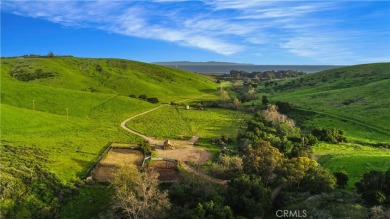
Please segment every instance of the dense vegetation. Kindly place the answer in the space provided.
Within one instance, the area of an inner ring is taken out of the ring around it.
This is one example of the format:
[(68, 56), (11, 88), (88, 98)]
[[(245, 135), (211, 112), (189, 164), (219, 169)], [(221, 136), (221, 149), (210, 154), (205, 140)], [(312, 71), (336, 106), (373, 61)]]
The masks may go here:
[(244, 71), (231, 70), (229, 73), (230, 74), (226, 74), (216, 77), (220, 80), (236, 80), (251, 79), (257, 82), (260, 81), (264, 80), (281, 79), (299, 77), (297, 76), (305, 75), (306, 73), (298, 71), (288, 70), (283, 70), (277, 71), (271, 70), (273, 71), (255, 72), (251, 72), (251, 73)]

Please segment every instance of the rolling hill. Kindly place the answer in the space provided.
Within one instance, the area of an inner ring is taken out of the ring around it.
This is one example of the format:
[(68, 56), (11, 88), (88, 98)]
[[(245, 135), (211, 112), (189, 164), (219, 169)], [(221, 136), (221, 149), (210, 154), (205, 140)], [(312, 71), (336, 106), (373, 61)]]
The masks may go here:
[(390, 84), (390, 63), (378, 63), (374, 64), (358, 65), (333, 69), (307, 75), (278, 84), (272, 87), (274, 92), (272, 96), (273, 100), (285, 101), (290, 103), (303, 112), (308, 120), (304, 122), (304, 126), (311, 127), (319, 126), (322, 127), (336, 127), (344, 130), (349, 138), (360, 142), (373, 143), (390, 143), (390, 94), (389, 90)]
[(212, 80), (201, 75), (161, 66), (132, 61), (113, 59), (91, 59), (67, 57), (56, 57), (54, 58), (6, 58), (1, 60), (1, 115), (2, 145), (7, 146), (40, 148), (47, 153), (49, 160), (46, 164), (51, 172), (64, 182), (71, 181), (82, 175), (107, 144), (114, 141), (131, 142), (142, 141), (138, 137), (128, 134), (119, 127), (120, 122), (131, 116), (157, 106), (146, 101), (128, 97), (131, 93), (137, 97), (143, 94), (149, 97), (156, 97), (162, 102), (167, 102), (186, 99), (215, 91), (217, 87)]

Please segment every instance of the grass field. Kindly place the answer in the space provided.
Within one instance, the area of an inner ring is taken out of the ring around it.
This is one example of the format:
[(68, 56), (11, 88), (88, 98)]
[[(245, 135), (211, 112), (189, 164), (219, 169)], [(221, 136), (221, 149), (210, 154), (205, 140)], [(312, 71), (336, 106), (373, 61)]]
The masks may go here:
[(159, 138), (176, 138), (180, 136), (186, 137), (199, 136), (202, 138), (218, 138), (222, 135), (228, 135), (232, 137), (237, 136), (237, 131), (243, 123), (244, 120), (250, 116), (241, 112), (223, 109), (215, 109), (197, 110), (195, 109), (185, 110), (183, 106), (166, 106), (168, 107), (163, 107), (144, 116), (138, 117), (130, 121), (127, 126), (142, 133)]
[(349, 143), (341, 143), (337, 145), (324, 143), (320, 143), (320, 144), (314, 147), (314, 155), (318, 158), (318, 162), (324, 167), (328, 169), (332, 172), (341, 171), (346, 171), (349, 176), (348, 188), (353, 188), (355, 182), (359, 181), (362, 177), (364, 173), (370, 170), (379, 170), (384, 171), (390, 169), (390, 149), (378, 148)]

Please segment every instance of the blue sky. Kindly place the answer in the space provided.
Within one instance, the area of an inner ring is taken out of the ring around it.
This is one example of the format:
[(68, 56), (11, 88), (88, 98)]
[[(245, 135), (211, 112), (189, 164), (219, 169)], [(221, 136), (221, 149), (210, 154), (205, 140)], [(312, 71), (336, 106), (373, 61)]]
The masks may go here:
[(236, 0), (202, 0), (196, 1), (176, 0), (120, 1), (5, 1), (1, 0), (1, 56), (13, 56), (32, 53), (45, 54), (49, 51), (64, 55), (70, 54), (82, 57), (108, 57), (129, 59), (148, 62), (161, 61), (222, 61), (261, 64), (353, 64), (390, 61), (390, 1), (292, 1)]

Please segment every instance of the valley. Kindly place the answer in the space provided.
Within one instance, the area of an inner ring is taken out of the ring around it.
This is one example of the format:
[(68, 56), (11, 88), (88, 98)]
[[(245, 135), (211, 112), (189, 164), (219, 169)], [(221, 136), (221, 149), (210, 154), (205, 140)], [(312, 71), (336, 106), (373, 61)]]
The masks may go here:
[[(136, 167), (145, 157), (170, 158), (180, 162), (174, 168), (180, 179), (177, 183), (161, 183), (160, 188), (167, 190), (174, 208), (168, 213), (172, 217), (185, 218), (191, 214), (197, 214), (199, 205), (205, 206), (212, 201), (216, 207), (208, 210), (210, 215), (218, 215), (219, 209), (224, 213), (250, 218), (254, 215), (272, 217), (277, 202), (283, 202), (284, 207), (294, 209), (296, 204), (321, 192), (328, 194), (342, 193), (347, 197), (359, 201), (340, 203), (345, 206), (355, 203), (368, 214), (371, 205), (357, 195), (355, 185), (369, 171), (390, 171), (390, 114), (389, 101), (390, 63), (382, 63), (344, 67), (284, 79), (262, 80), (248, 77), (219, 82), (214, 76), (197, 74), (173, 68), (127, 60), (66, 57), (46, 58), (1, 58), (1, 174), (4, 175), (1, 206), (4, 211), (3, 216), (18, 218), (34, 217), (75, 218), (107, 217), (115, 212), (111, 207), (115, 192), (107, 180), (86, 181), (86, 174), (112, 142), (135, 145), (137, 152), (129, 153), (118, 150), (105, 158), (103, 167), (114, 168), (107, 171), (114, 173), (120, 159), (124, 161), (133, 159), (127, 154), (136, 154)], [(261, 211), (253, 212), (237, 208), (236, 200), (228, 198), (241, 195), (233, 189), (240, 185), (245, 185), (259, 195), (248, 195), (262, 205)], [(315, 128), (339, 130), (344, 139), (331, 142), (315, 135)], [(345, 188), (337, 187), (333, 173), (345, 171), (349, 178)], [(166, 164), (150, 160), (150, 167), (159, 170), (162, 178), (169, 179), (170, 170), (160, 171)], [(285, 184), (277, 201), (270, 200), (270, 191)], [(288, 103), (288, 110), (273, 107), (279, 102)], [(318, 187), (315, 180), (328, 184)], [(285, 196), (302, 198), (282, 200)], [(188, 196), (197, 197), (190, 200), (183, 198)], [(165, 141), (172, 143), (166, 149)], [(180, 201), (187, 203), (185, 207), (180, 205)], [(341, 216), (336, 211), (332, 215)]]

